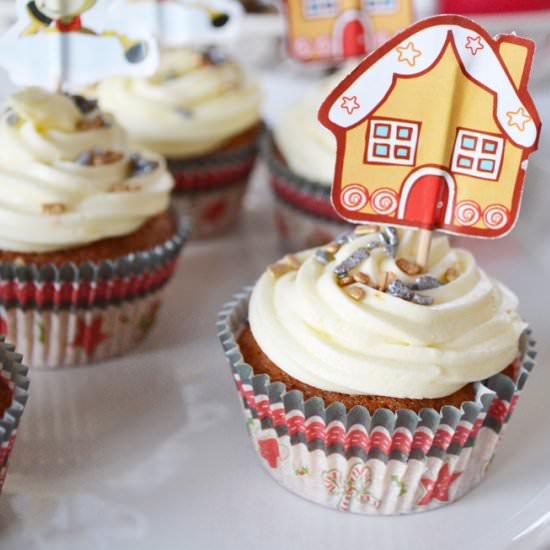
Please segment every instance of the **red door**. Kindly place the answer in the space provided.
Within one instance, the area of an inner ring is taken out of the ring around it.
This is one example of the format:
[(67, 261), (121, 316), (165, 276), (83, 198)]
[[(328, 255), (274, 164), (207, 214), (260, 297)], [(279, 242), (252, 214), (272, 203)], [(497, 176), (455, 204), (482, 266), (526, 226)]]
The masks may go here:
[(404, 219), (412, 225), (428, 229), (444, 225), (445, 216), (449, 195), (448, 185), (442, 176), (434, 175), (426, 175), (419, 178), (413, 185), (409, 192), (406, 206)]
[(342, 47), (343, 57), (349, 57), (365, 55), (366, 51), (365, 32), (364, 27), (361, 21), (357, 19), (353, 19), (345, 24), (342, 37)]

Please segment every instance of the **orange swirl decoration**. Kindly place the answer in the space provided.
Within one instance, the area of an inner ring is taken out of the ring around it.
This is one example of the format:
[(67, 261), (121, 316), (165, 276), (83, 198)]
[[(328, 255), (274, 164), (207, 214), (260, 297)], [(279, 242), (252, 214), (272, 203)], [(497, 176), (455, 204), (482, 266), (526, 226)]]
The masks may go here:
[(345, 187), (342, 191), (340, 197), (342, 205), (349, 211), (361, 211), (368, 203), (369, 198), (367, 191), (360, 185), (356, 184), (352, 184)]
[(510, 215), (508, 210), (503, 206), (499, 204), (493, 204), (486, 208), (483, 214), (483, 220), (485, 224), (489, 229), (496, 230), (502, 229), (508, 223), (510, 219)]
[(480, 220), (481, 216), (481, 210), (480, 206), (477, 202), (469, 200), (465, 200), (458, 203), (455, 210), (455, 218), (458, 223), (463, 226), (473, 226)]
[(397, 210), (398, 204), (398, 198), (396, 192), (389, 188), (381, 188), (374, 192), (371, 199), (372, 208), (380, 215), (391, 215)]

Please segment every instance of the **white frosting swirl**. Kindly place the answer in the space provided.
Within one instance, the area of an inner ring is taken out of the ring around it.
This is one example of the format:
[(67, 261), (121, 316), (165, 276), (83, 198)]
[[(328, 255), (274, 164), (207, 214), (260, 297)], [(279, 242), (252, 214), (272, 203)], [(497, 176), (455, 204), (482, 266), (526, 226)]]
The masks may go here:
[(162, 52), (160, 70), (151, 78), (110, 77), (100, 84), (98, 95), (101, 106), (114, 114), (127, 130), (135, 143), (168, 157), (190, 157), (208, 153), (224, 145), (232, 138), (254, 126), (260, 120), (260, 92), (257, 84), (245, 75), (237, 63), (229, 60), (220, 59), (189, 49), (166, 51)]
[[(428, 273), (441, 279), (450, 267), (459, 272), (458, 278), (437, 288), (420, 293), (434, 298), (431, 306), (419, 305), (360, 284), (367, 293), (363, 300), (354, 300), (337, 283), (333, 269), (356, 250), (379, 238), (379, 234), (361, 237), (343, 246), (327, 266), (315, 260), (315, 250), (296, 255), (302, 266), (276, 279), (269, 273), (264, 273), (254, 288), (249, 309), (250, 326), (257, 343), (273, 362), (294, 378), (322, 390), (356, 394), (371, 394), (402, 398), (435, 398), (449, 395), (471, 382), (481, 380), (506, 368), (517, 357), (519, 337), (525, 326), (517, 312), (517, 299), (507, 288), (490, 278), (477, 265), (472, 255), (464, 250), (451, 248), (446, 237), (434, 238)], [(385, 272), (393, 272), (404, 282), (413, 282), (414, 278), (403, 273), (383, 248), (377, 248), (357, 267), (378, 285)], [(404, 232), (396, 258), (414, 259), (417, 237), (415, 232)]]
[(336, 158), (336, 144), (333, 134), (320, 124), (317, 117), (319, 107), (323, 101), (342, 79), (344, 75), (340, 72), (316, 86), (302, 98), (291, 106), (282, 116), (279, 122), (274, 129), (274, 135), (275, 143), (285, 159), (290, 169), (297, 174), (319, 184), (327, 186), (332, 185)]
[[(79, 110), (73, 100), (61, 94), (51, 94), (36, 88), (28, 88), (9, 97), (0, 124), (0, 249), (24, 252), (47, 252), (87, 244), (100, 239), (125, 235), (137, 230), (148, 218), (164, 211), (168, 207), (172, 181), (162, 159), (154, 154), (144, 153), (143, 161), (151, 161), (141, 175), (135, 169), (135, 158), (128, 146), (126, 134), (111, 116), (105, 115), (94, 109), (85, 114)], [(95, 165), (86, 164), (82, 157), (91, 154), (99, 156), (111, 155), (113, 161)], [(104, 121), (94, 125), (95, 120)]]

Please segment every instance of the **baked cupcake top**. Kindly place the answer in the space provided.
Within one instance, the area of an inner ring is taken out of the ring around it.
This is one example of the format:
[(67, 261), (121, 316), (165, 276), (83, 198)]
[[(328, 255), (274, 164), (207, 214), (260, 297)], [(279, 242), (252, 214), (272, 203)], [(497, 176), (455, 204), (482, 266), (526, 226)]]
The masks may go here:
[(423, 274), (413, 260), (417, 246), (417, 232), (388, 229), (379, 231), (373, 226), (360, 226), (357, 230), (324, 247), (289, 256), (269, 267), (256, 284), (250, 301), (249, 320), (253, 336), (264, 353), (280, 368), (296, 379), (322, 390), (353, 394), (369, 394), (401, 398), (435, 398), (447, 396), (469, 383), (487, 378), (505, 369), (517, 357), (519, 337), (525, 326), (517, 312), (518, 300), (510, 291), (479, 268), (472, 254), (465, 250), (452, 248), (446, 236), (434, 238), (428, 269)]
[(96, 103), (81, 97), (47, 92), (37, 88), (28, 88), (14, 94), (7, 99), (0, 121), (0, 249), (21, 252), (46, 252), (67, 249), (107, 238), (129, 234), (137, 229), (149, 218), (166, 210), (173, 182), (161, 157), (148, 153), (139, 153), (129, 148), (126, 134), (111, 116), (100, 111)]
[(101, 106), (114, 113), (127, 130), (135, 143), (171, 158), (181, 158), (197, 156), (209, 153), (224, 145), (230, 140), (257, 124), (260, 118), (260, 92), (256, 83), (246, 76), (240, 66), (234, 61), (224, 56), (216, 49), (210, 49), (203, 52), (191, 49), (163, 51), (158, 72), (151, 78), (114, 77), (100, 83), (98, 95)]
[(317, 117), (318, 110), (323, 101), (342, 79), (344, 75), (340, 72), (321, 82), (284, 112), (274, 130), (274, 138), (278, 149), (282, 154), (290, 169), (300, 176), (322, 185), (330, 186), (333, 182), (334, 169), (336, 160), (336, 144), (333, 134), (321, 125)]

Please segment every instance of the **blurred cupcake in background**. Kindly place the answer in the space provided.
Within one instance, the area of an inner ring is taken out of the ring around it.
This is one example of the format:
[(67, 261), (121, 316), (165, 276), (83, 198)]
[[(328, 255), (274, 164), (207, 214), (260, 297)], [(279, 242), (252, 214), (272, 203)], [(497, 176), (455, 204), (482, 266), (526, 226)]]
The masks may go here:
[(130, 148), (126, 134), (113, 118), (99, 110), (96, 103), (81, 96), (70, 96), (29, 87), (8, 97), (0, 122), (0, 220), (0, 333), (16, 346), (31, 366), (55, 367), (86, 363), (123, 354), (145, 335), (155, 319), (165, 285), (171, 276), (188, 230), (188, 223), (168, 210), (173, 181), (161, 156)]
[(238, 218), (247, 183), (255, 162), (262, 125), (260, 117), (260, 90), (256, 82), (245, 74), (237, 62), (227, 57), (217, 48), (196, 49), (183, 48), (162, 51), (159, 71), (151, 78), (116, 77), (105, 80), (99, 86), (98, 95), (101, 106), (114, 114), (128, 132), (132, 141), (165, 157), (170, 171), (175, 179), (174, 200), (177, 207), (192, 216), (195, 237), (207, 237), (219, 234), (232, 225)]
[(336, 154), (336, 145), (333, 135), (318, 122), (317, 112), (323, 100), (341, 79), (343, 74), (338, 73), (316, 86), (285, 112), (272, 131), (265, 136), (262, 146), (262, 154), (268, 166), (273, 191), (276, 198), (275, 221), (285, 249), (293, 251), (325, 244), (349, 227), (333, 210), (330, 197)]

